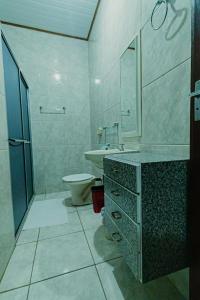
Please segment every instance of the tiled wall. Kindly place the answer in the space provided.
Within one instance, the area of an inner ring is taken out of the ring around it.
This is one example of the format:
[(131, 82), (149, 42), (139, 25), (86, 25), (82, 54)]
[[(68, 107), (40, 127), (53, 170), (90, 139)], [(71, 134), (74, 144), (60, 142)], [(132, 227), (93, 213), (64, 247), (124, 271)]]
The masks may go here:
[[(182, 16), (180, 14), (174, 22), (175, 13), (169, 6), (169, 13), (165, 24), (160, 30), (156, 31), (152, 30), (149, 19), (142, 30), (142, 56), (143, 100), (143, 130), (142, 143), (147, 144), (166, 144), (171, 145), (189, 144), (189, 102), (190, 80), (191, 32), (190, 22), (191, 18), (190, 13), (191, 0), (175, 0), (174, 6)], [(180, 26), (179, 31), (177, 28)]]
[[(150, 15), (157, 0), (131, 0), (127, 1), (119, 0), (114, 1), (110, 0), (102, 0), (99, 9), (98, 13), (91, 36), (89, 46), (91, 92), (91, 109), (92, 141), (93, 147), (98, 147), (98, 141), (96, 131), (96, 127), (112, 124), (113, 120), (120, 121), (120, 68), (119, 66), (120, 56), (135, 36), (141, 29), (142, 73), (142, 137), (139, 141), (141, 149), (148, 149), (153, 145), (157, 146), (154, 149), (172, 149), (182, 149), (188, 151), (189, 139), (189, 101), (188, 97), (190, 89), (190, 47), (191, 41), (190, 10), (191, 0), (179, 0), (171, 1), (174, 6), (169, 5), (169, 12), (164, 26), (158, 31), (153, 30), (150, 23)], [(133, 140), (130, 140), (127, 146), (134, 147)], [(100, 79), (100, 83), (96, 84), (96, 78)]]
[[(25, 29), (18, 28), (11, 26), (3, 25), (3, 31), (27, 80), (30, 90), (30, 107), (32, 132), (34, 172), (35, 192), (38, 194), (62, 191), (66, 188), (62, 182), (62, 177), (73, 173), (90, 172), (90, 165), (84, 158), (83, 153), (91, 148), (90, 131), (90, 114), (89, 91), (88, 60), (88, 43), (84, 41), (72, 39)], [(41, 114), (39, 108), (41, 105), (45, 111), (55, 111), (56, 108), (66, 107), (66, 114)]]
[[(0, 41), (0, 179), (1, 177), (0, 184), (0, 279), (1, 279), (15, 244), (14, 231), (13, 214), (11, 193), (10, 172), (9, 158), (8, 143), (7, 122), (6, 113), (6, 104), (5, 97), (4, 80), (2, 58), (2, 49), (1, 38)], [(1, 29), (1, 23), (0, 25), (0, 31)]]

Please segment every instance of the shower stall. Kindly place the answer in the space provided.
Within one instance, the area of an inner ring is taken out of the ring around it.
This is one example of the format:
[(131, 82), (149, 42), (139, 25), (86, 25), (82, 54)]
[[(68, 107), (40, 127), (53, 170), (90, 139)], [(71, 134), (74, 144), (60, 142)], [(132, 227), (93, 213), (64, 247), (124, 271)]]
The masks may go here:
[(13, 205), (13, 209), (15, 228), (15, 232), (17, 232), (28, 208), (30, 202), (33, 195), (33, 180), (32, 157), (31, 138), (29, 116), (28, 91), (28, 85), (17, 63), (3, 34), (2, 33), (3, 64), (4, 70), (5, 92), (7, 108), (8, 136), (8, 140), (10, 159), (11, 182)]

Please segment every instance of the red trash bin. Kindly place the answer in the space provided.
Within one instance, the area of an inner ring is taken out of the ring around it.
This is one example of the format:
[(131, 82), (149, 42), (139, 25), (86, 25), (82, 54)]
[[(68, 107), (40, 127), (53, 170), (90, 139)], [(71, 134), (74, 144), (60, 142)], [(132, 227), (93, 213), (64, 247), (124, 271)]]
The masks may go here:
[(104, 207), (104, 185), (99, 185), (97, 186), (93, 186), (92, 189), (92, 197), (93, 205), (93, 209), (95, 213), (100, 213), (102, 208)]

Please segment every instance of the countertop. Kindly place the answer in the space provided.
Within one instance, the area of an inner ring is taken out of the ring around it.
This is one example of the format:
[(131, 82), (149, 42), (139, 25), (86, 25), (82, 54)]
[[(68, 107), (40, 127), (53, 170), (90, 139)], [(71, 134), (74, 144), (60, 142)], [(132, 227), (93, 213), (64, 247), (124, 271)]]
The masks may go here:
[(135, 152), (131, 153), (119, 153), (106, 156), (106, 158), (111, 160), (123, 162), (128, 163), (138, 163), (136, 164), (145, 163), (153, 163), (160, 162), (179, 161), (188, 161), (189, 159), (189, 157), (185, 155), (186, 156), (182, 156), (175, 154), (159, 153), (143, 152)]

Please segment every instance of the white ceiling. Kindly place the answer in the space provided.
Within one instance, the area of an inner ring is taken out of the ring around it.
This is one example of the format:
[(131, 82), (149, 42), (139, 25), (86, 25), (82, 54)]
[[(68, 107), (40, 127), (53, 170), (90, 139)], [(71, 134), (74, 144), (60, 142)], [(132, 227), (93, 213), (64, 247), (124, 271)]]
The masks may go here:
[(87, 38), (98, 3), (98, 0), (0, 0), (0, 19), (3, 21), (12, 23), (36, 28), (54, 32), (82, 38)]

